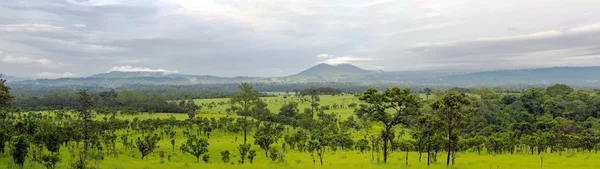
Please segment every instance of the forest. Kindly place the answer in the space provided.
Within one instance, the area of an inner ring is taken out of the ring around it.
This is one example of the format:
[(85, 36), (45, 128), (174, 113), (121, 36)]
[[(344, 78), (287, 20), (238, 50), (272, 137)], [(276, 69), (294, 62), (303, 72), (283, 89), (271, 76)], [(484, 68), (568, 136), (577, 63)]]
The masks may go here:
[(14, 94), (4, 80), (0, 80), (0, 168), (188, 168), (340, 168), (355, 167), (378, 168), (591, 168), (599, 162), (597, 152), (600, 145), (600, 90), (575, 89), (563, 84), (555, 84), (546, 88), (532, 87), (519, 91), (510, 91), (487, 88), (448, 88), (444, 90), (425, 88), (415, 89), (392, 86), (383, 89), (367, 88), (357, 93), (332, 87), (309, 87), (298, 90), (276, 92), (265, 92), (248, 83), (236, 84), (236, 90), (220, 94), (188, 97), (173, 97), (167, 92), (148, 92), (142, 89), (91, 91), (83, 89), (78, 91), (50, 92), (46, 95)]

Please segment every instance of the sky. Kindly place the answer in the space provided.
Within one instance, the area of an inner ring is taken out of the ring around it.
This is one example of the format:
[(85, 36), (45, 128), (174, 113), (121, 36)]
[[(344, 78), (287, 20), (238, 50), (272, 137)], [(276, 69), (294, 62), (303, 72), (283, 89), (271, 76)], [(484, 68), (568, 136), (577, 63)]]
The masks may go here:
[(600, 66), (600, 1), (594, 0), (401, 0), (247, 0), (66, 0), (1, 0), (0, 5), (0, 73), (13, 76), (32, 78), (82, 77), (112, 71), (137, 71), (226, 76), (256, 76), (267, 77), (291, 75), (320, 63), (336, 64), (349, 63), (365, 69), (389, 71), (422, 70), (451, 71), (476, 71), (564, 66)]

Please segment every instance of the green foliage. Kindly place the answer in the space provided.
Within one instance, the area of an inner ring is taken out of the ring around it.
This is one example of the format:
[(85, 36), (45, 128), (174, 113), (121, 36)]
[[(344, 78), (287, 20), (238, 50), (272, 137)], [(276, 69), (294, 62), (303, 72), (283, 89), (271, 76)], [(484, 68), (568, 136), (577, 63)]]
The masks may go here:
[(186, 143), (182, 144), (180, 148), (183, 152), (188, 153), (192, 155), (197, 158), (197, 163), (199, 163), (199, 159), (201, 155), (208, 152), (208, 148), (209, 144), (207, 140), (203, 138), (199, 138), (195, 136), (190, 135), (187, 139)]
[(271, 144), (275, 143), (282, 135), (284, 128), (283, 126), (271, 123), (262, 123), (264, 124), (260, 126), (255, 134), (254, 138), (255, 138), (254, 144), (259, 146), (261, 149), (265, 150), (265, 156), (268, 157), (268, 152)]
[(407, 125), (409, 122), (409, 118), (419, 114), (419, 109), (421, 106), (417, 98), (408, 88), (402, 89), (395, 87), (386, 89), (383, 93), (373, 88), (368, 89), (361, 95), (359, 99), (367, 103), (367, 105), (362, 105), (359, 111), (366, 112), (370, 119), (381, 122), (384, 126), (383, 137), (383, 152), (384, 162), (387, 162), (389, 148), (387, 143), (392, 141), (391, 140), (390, 134), (393, 127), (400, 124)]
[(227, 164), (228, 162), (229, 164), (230, 158), (230, 152), (227, 150), (222, 151), (220, 152), (222, 161)]
[(54, 169), (56, 165), (60, 160), (60, 158), (58, 154), (52, 153), (54, 154), (45, 154), (42, 158), (43, 165), (48, 169)]
[(238, 150), (240, 154), (240, 163), (243, 164), (244, 164), (245, 159), (249, 150), (250, 150), (251, 146), (250, 144), (241, 144), (238, 146)]
[(10, 152), (13, 159), (14, 163), (20, 166), (23, 166), (26, 157), (28, 153), (29, 145), (26, 136), (20, 135), (22, 136), (14, 136), (12, 139), (12, 145), (11, 152)]
[(243, 83), (237, 87), (240, 89), (231, 97), (230, 101), (233, 110), (237, 110), (237, 114), (243, 116), (243, 120), (242, 127), (244, 134), (244, 144), (247, 140), (247, 128), (248, 126), (246, 118), (255, 112), (254, 106), (255, 108), (261, 102), (260, 100), (258, 91), (253, 88), (249, 83)]
[(209, 163), (209, 158), (211, 157), (207, 154), (205, 154), (202, 156), (202, 160), (206, 163)]
[[(448, 92), (438, 100), (434, 101), (431, 105), (432, 109), (436, 112), (437, 116), (445, 123), (446, 129), (446, 135), (448, 139), (447, 144), (447, 150), (448, 154), (447, 158), (446, 165), (449, 165), (450, 161), (451, 153), (456, 151), (456, 147), (458, 143), (459, 139), (459, 133), (455, 132), (455, 130), (460, 129), (464, 125), (466, 118), (464, 112), (463, 107), (471, 104), (470, 100), (457, 92)], [(475, 111), (470, 109), (469, 111)]]
[(256, 156), (256, 151), (254, 150), (250, 150), (248, 153), (248, 159), (251, 164), (252, 164), (254, 159)]
[(152, 136), (145, 136), (142, 140), (139, 136), (137, 139), (137, 140), (136, 144), (138, 149), (141, 154), (142, 158), (141, 158), (142, 160), (152, 152), (153, 152), (157, 145), (156, 145), (159, 140), (160, 139), (158, 135), (154, 135)]

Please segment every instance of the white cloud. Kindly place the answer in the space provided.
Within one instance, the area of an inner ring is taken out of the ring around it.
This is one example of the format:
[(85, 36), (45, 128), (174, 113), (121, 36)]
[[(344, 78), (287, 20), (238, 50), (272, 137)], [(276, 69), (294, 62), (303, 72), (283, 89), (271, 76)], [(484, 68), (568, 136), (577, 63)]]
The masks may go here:
[(74, 26), (80, 28), (87, 27), (87, 25), (83, 24), (76, 24), (72, 26)]
[(50, 25), (44, 24), (29, 23), (26, 23), (22, 24), (6, 24), (0, 25), (0, 31), (15, 32), (45, 32), (56, 31), (64, 29), (64, 27)]
[(35, 65), (53, 68), (65, 66), (66, 64), (61, 63), (57, 63), (51, 60), (44, 58), (33, 58), (24, 56), (20, 56), (9, 55), (2, 57), (0, 60), (2, 62), (16, 64), (26, 64)]
[(179, 72), (175, 70), (157, 69), (146, 68), (140, 67), (136, 67), (128, 65), (124, 66), (116, 66), (110, 69), (109, 71), (113, 71), (128, 72), (161, 72), (165, 74), (177, 73)]
[(373, 61), (374, 59), (362, 57), (346, 56), (341, 56), (343, 57), (338, 57), (320, 62), (318, 63), (324, 63), (333, 65), (344, 64), (354, 64), (358, 62)]
[(50, 78), (48, 79), (62, 78), (75, 77), (75, 74), (74, 74), (70, 72), (59, 73), (51, 72), (43, 72), (35, 74), (35, 77), (40, 78)]
[(315, 57), (319, 58), (327, 58), (330, 56), (327, 54), (320, 54)]

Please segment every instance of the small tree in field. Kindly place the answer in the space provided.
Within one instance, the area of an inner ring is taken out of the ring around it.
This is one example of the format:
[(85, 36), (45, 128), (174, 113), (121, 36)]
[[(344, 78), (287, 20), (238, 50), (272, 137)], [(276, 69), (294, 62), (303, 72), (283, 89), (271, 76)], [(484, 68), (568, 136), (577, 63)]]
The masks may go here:
[(188, 136), (187, 142), (186, 143), (181, 145), (181, 149), (182, 151), (190, 154), (196, 157), (197, 161), (197, 163), (199, 163), (199, 159), (201, 155), (208, 152), (208, 146), (209, 144), (207, 140), (203, 138), (200, 138), (200, 139), (195, 136)]
[(243, 164), (244, 164), (244, 163), (246, 156), (246, 155), (250, 149), (251, 145), (249, 144), (240, 144), (238, 147), (238, 148), (240, 155), (240, 163)]
[(268, 157), (268, 152), (271, 144), (275, 143), (282, 135), (283, 130), (284, 130), (283, 126), (274, 124), (272, 123), (263, 123), (263, 125), (259, 127), (255, 135), (255, 140), (254, 144), (259, 145), (261, 149), (265, 150), (265, 157)]
[(253, 163), (253, 160), (256, 155), (256, 151), (254, 150), (250, 150), (248, 154), (248, 159), (251, 164)]
[(220, 153), (222, 157), (223, 158), (221, 158), (224, 163), (228, 163), (230, 159), (230, 152), (227, 150), (223, 151), (220, 152)]
[(202, 160), (206, 163), (209, 163), (209, 158), (211, 157), (207, 154), (205, 154), (202, 156)]
[(137, 142), (136, 142), (138, 149), (142, 155), (142, 160), (148, 155), (152, 152), (153, 152), (156, 147), (157, 142), (159, 141), (159, 136), (157, 135), (153, 135), (155, 136), (145, 136), (143, 140), (139, 137), (137, 138)]

